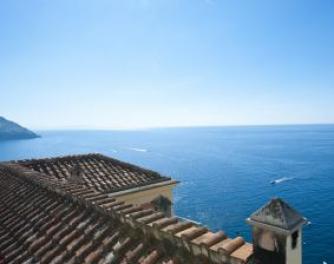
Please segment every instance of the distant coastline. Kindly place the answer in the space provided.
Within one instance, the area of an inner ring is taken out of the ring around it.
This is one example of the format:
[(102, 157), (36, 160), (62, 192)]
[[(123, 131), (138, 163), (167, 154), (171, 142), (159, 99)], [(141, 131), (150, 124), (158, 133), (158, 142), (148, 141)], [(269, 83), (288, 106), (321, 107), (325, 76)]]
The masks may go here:
[(3, 117), (0, 116), (0, 140), (10, 140), (27, 139), (31, 139), (40, 137), (41, 136), (20, 125), (12, 121), (8, 120)]

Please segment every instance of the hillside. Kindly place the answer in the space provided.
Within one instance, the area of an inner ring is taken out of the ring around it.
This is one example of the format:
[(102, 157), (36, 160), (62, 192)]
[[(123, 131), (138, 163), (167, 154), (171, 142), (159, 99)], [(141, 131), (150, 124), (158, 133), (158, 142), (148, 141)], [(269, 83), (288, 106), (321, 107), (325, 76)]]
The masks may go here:
[(29, 139), (39, 137), (38, 135), (14, 122), (8, 120), (0, 116), (0, 140), (17, 139)]

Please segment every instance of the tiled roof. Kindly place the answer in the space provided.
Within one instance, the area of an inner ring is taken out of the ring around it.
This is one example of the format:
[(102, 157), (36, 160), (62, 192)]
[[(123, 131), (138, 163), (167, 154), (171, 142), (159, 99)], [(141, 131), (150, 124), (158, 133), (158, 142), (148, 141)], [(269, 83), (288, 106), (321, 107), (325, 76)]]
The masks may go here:
[(305, 218), (301, 216), (298, 212), (281, 199), (279, 198), (274, 198), (265, 205), (250, 216), (249, 221), (250, 222), (263, 224), (276, 227), (287, 231), (291, 230), (297, 226), (306, 222)]
[(137, 187), (160, 183), (171, 183), (171, 178), (165, 177), (155, 172), (99, 154), (88, 154), (86, 155), (66, 156), (62, 157), (42, 159), (38, 159), (19, 161), (20, 164), (34, 170), (42, 173), (51, 178), (53, 178), (79, 184), (84, 184), (85, 186), (94, 188), (101, 192), (106, 192), (108, 193), (122, 191)]
[(167, 217), (160, 212), (138, 206), (129, 205), (87, 186), (61, 181), (54, 178), (47, 178), (42, 174), (17, 164), (0, 165), (0, 256), (4, 257), (6, 263), (105, 263), (110, 263), (175, 264), (190, 263), (245, 264), (251, 256), (253, 248), (251, 244), (245, 242), (242, 237), (228, 238), (222, 231), (214, 233), (199, 225), (189, 221), (182, 221), (176, 217)]

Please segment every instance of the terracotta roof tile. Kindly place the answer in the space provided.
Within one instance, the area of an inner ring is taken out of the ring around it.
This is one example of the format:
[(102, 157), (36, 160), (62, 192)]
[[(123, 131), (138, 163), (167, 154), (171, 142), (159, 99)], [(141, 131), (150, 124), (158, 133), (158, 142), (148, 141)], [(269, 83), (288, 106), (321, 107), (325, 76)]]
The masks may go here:
[(140, 260), (140, 264), (152, 264), (156, 263), (159, 258), (162, 255), (158, 252), (160, 251), (155, 250), (153, 251), (141, 261)]
[(66, 181), (70, 183), (78, 185), (82, 184), (88, 187), (92, 187), (103, 192), (116, 192), (147, 185), (163, 182), (171, 182), (171, 178), (162, 176), (155, 172), (130, 164), (111, 158), (98, 154), (88, 154), (86, 155), (69, 156), (54, 158), (38, 159), (19, 161), (17, 162), (20, 164), (35, 171), (42, 173), (48, 177), (51, 177), (55, 179)]
[(154, 222), (149, 223), (149, 226), (152, 226), (158, 229), (160, 229), (169, 225), (174, 224), (178, 222), (178, 219), (175, 217), (166, 217), (159, 219), (154, 221)]
[[(55, 177), (46, 177), (37, 172), (31, 173), (30, 169), (19, 164), (8, 164), (0, 165), (0, 253), (4, 256), (6, 263), (107, 263), (145, 263), (149, 264), (158, 263), (178, 264), (185, 263), (214, 263), (219, 264), (246, 263), (252, 253), (252, 245), (245, 243), (242, 238), (231, 239), (226, 237), (223, 232), (214, 233), (199, 225), (189, 221), (182, 221), (176, 217), (168, 217), (159, 212), (139, 206), (125, 205), (121, 202), (85, 185), (76, 186)], [(95, 169), (100, 166), (90, 160), (84, 161), (83, 166)], [(53, 169), (58, 175), (66, 170), (62, 167)], [(123, 165), (121, 164), (112, 169), (119, 170)], [(136, 173), (127, 171), (126, 177)], [(57, 164), (64, 164), (64, 161), (57, 161)], [(43, 163), (35, 167), (44, 167)], [(98, 172), (104, 173), (105, 168)]]
[(239, 237), (232, 239), (228, 241), (223, 245), (220, 249), (227, 253), (229, 255), (234, 251), (241, 247), (245, 242), (243, 238), (242, 237)]
[(191, 227), (186, 229), (181, 231), (181, 232), (176, 233), (175, 236), (178, 237), (183, 238), (181, 239), (186, 240), (188, 241), (196, 238), (204, 234), (208, 231), (206, 228), (199, 226), (193, 226)]
[(178, 233), (191, 227), (192, 225), (193, 227), (193, 223), (189, 222), (177, 222), (177, 223), (169, 225), (168, 226), (163, 228), (162, 231), (168, 232), (174, 234)]
[(223, 231), (220, 231), (216, 233), (211, 232), (207, 232), (200, 236), (192, 240), (191, 242), (198, 245), (203, 245), (207, 247), (209, 247), (223, 240), (226, 236)]
[(231, 255), (231, 256), (241, 260), (246, 261), (253, 253), (253, 245), (248, 243), (245, 243), (245, 244), (234, 251)]

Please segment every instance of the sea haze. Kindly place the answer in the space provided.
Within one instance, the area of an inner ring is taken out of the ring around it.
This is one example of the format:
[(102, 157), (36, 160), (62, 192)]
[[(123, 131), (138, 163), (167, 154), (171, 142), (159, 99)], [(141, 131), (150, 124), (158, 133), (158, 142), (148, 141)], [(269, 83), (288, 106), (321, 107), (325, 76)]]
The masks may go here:
[(175, 190), (174, 204), (176, 215), (193, 219), (215, 230), (224, 229), (230, 236), (241, 235), (250, 240), (250, 229), (243, 220), (272, 197), (278, 196), (283, 198), (304, 215), (312, 223), (304, 228), (304, 263), (311, 264), (328, 262), (334, 259), (334, 253), (332, 249), (334, 213), (334, 125), (316, 125), (312, 126), (234, 127), (180, 128), (157, 129), (134, 131), (37, 131), (42, 137), (37, 139), (4, 141), (0, 142), (0, 161), (94, 152), (98, 152), (152, 169), (182, 182)]

